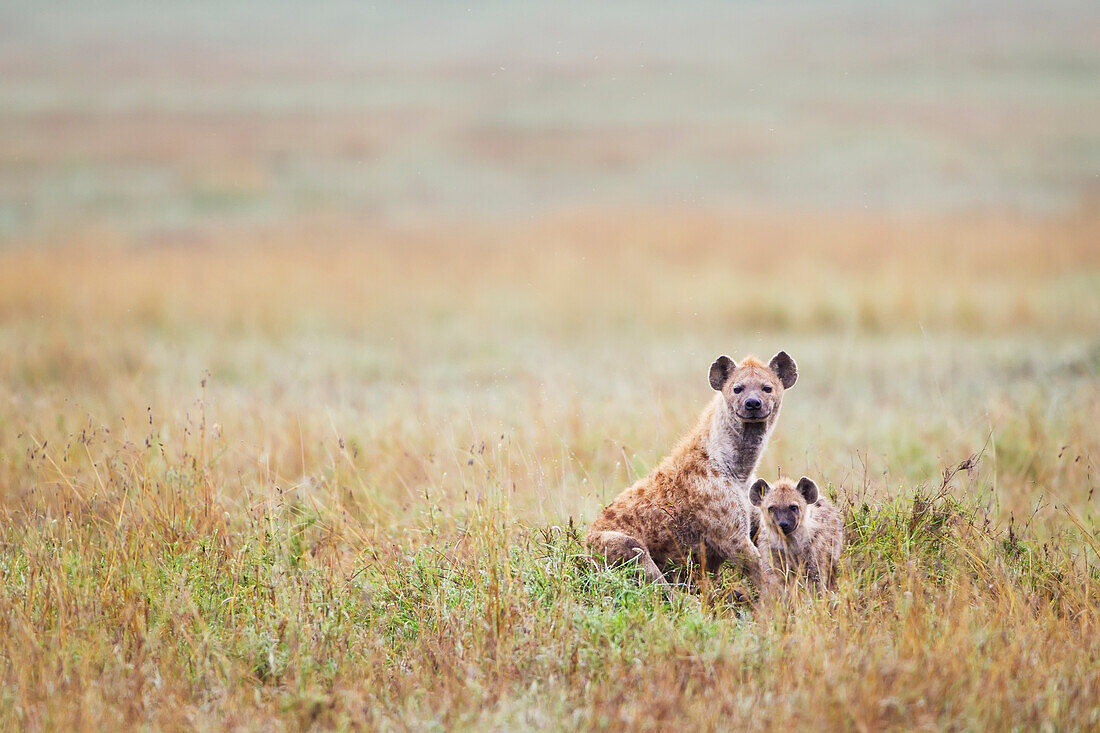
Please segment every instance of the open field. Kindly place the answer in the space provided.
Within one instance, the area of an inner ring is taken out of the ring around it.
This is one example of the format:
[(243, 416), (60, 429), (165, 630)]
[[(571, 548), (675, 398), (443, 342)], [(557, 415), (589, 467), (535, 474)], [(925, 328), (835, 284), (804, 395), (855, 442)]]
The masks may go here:
[[(756, 3), (402, 2), (0, 2), (0, 730), (431, 730), (1100, 729), (1100, 125), (1100, 5), (1093, 0)], [(782, 348), (800, 365), (759, 474), (811, 475), (843, 509), (849, 540), (837, 592), (762, 609), (729, 600), (746, 585), (732, 568), (671, 600), (591, 561), (579, 538), (602, 505), (663, 457), (711, 397), (706, 370), (717, 354), (769, 356)]]
[[(547, 217), (530, 223), (371, 230), (325, 220), (267, 232), (211, 231), (232, 246), (131, 246), (96, 233), (0, 254), (0, 678), (3, 727), (222, 726), (518, 727), (769, 727), (820, 722), (845, 727), (1094, 727), (1100, 720), (1097, 501), (1100, 226), (1095, 214), (910, 217), (727, 215), (676, 211)], [(736, 575), (668, 605), (621, 572), (598, 571), (585, 560), (577, 535), (603, 502), (660, 458), (709, 397), (705, 370), (717, 353), (769, 355), (780, 347), (794, 355), (802, 369), (760, 470), (814, 475), (845, 508), (851, 541), (838, 594), (757, 614), (722, 601)], [(974, 466), (943, 477), (973, 455)]]
[(1083, 195), (1100, 196), (1100, 97), (1100, 9), (1090, 0), (930, 2), (734, 3), (706, 0), (681, 8), (658, 2), (487, 2), (465, 5), (436, 0), (392, 4), (331, 1), (305, 12), (295, 3), (238, 0), (214, 5), (107, 0), (100, 3), (0, 3), (0, 243), (42, 232), (66, 235), (87, 222), (157, 238), (192, 236), (210, 219), (270, 225), (321, 212), (418, 223), (425, 217), (492, 218), (609, 206), (776, 207), (791, 211), (1020, 209), (1039, 212), (1072, 210)]

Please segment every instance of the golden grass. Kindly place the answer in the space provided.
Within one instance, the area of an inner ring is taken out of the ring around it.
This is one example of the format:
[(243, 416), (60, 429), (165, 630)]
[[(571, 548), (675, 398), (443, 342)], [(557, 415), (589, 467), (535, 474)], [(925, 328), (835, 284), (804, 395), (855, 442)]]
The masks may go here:
[[(508, 224), (398, 229), (313, 220), (278, 232), (203, 228), (188, 246), (136, 242), (100, 231), (0, 252), (0, 718), (6, 727), (332, 727), (775, 728), (798, 724), (858, 728), (1094, 727), (1100, 724), (1095, 510), (1100, 304), (1100, 219), (1088, 208), (1067, 216), (975, 215), (936, 218), (667, 212), (584, 213)], [(600, 570), (586, 560), (577, 534), (604, 502), (663, 455), (709, 397), (704, 370), (718, 353), (768, 355), (781, 347), (797, 358), (801, 371), (760, 472), (813, 475), (842, 504), (852, 539), (838, 593), (754, 614), (722, 600), (736, 573), (667, 604), (624, 573)]]

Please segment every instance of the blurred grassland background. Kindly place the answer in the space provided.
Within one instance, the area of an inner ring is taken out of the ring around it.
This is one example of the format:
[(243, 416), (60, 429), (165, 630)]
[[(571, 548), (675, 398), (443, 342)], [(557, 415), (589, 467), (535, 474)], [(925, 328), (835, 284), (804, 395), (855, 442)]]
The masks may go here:
[[(184, 726), (557, 727), (831, 723), (848, 727), (1098, 725), (1096, 528), (1100, 342), (1100, 7), (1088, 2), (870, 3), (570, 4), (0, 3), (0, 617), (0, 716), (23, 727)], [(662, 457), (711, 397), (705, 370), (717, 354), (769, 356), (782, 347), (801, 367), (760, 474), (813, 475), (849, 512), (851, 578), (832, 601), (753, 622), (729, 607), (663, 605), (620, 576), (578, 570), (576, 528)], [(991, 535), (923, 535), (919, 495), (942, 490)], [(878, 506), (913, 518), (861, 534)], [(1011, 636), (1039, 660), (1025, 666)], [(875, 645), (846, 642), (857, 629)]]

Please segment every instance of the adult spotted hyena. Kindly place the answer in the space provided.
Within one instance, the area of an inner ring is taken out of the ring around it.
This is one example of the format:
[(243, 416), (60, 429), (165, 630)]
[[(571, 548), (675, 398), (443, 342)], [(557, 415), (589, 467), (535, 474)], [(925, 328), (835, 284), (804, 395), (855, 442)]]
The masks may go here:
[(753, 511), (747, 497), (747, 483), (753, 475), (778, 417), (784, 392), (797, 380), (797, 364), (782, 350), (766, 365), (750, 356), (739, 364), (722, 355), (710, 366), (709, 383), (718, 393), (703, 412), (697, 424), (657, 467), (613, 500), (595, 520), (586, 538), (590, 547), (612, 563), (638, 562), (649, 581), (668, 586), (667, 574), (693, 556), (711, 569), (724, 562), (741, 563), (759, 590), (764, 579), (758, 550), (749, 538)]

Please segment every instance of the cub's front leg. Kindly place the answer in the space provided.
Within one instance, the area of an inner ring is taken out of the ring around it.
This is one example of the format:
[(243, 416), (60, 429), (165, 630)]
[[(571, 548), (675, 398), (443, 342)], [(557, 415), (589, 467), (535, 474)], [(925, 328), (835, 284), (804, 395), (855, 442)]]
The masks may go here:
[(804, 570), (807, 582), (807, 587), (814, 592), (819, 592), (822, 588), (821, 568), (816, 554), (811, 552), (806, 560)]
[(754, 579), (754, 583), (758, 583), (758, 588), (762, 597), (766, 599), (777, 594), (781, 585), (780, 574), (775, 565), (775, 560), (770, 549), (766, 547), (761, 552), (759, 564), (759, 579)]

